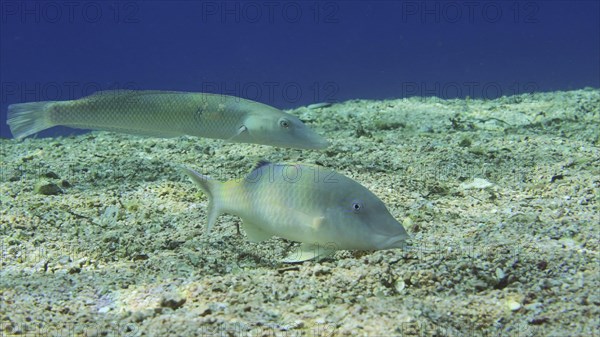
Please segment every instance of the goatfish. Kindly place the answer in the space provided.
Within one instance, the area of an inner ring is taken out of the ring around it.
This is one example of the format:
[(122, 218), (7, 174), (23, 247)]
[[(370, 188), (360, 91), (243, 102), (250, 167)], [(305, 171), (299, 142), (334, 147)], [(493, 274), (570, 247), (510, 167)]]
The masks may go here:
[(210, 232), (220, 214), (226, 213), (238, 216), (242, 219), (242, 226), (249, 241), (259, 242), (276, 236), (302, 244), (282, 261), (290, 263), (325, 257), (337, 250), (381, 250), (395, 248), (406, 248), (405, 243), (409, 236), (403, 226), (390, 213), (382, 201), (369, 190), (354, 180), (326, 168), (314, 165), (275, 163), (260, 160), (255, 168), (243, 179), (220, 182), (183, 166), (182, 170), (209, 198), (206, 231)]
[(48, 101), (13, 104), (8, 107), (8, 117), (7, 122), (14, 137), (20, 139), (57, 125), (79, 128), (121, 132), (125, 133), (158, 137), (176, 137), (184, 135), (226, 140), (231, 142), (250, 143), (301, 149), (320, 149), (328, 146), (328, 141), (314, 132), (296, 117), (271, 106), (238, 97), (217, 94), (163, 91), (114, 90), (116, 91), (101, 91), (76, 100), (62, 101)]

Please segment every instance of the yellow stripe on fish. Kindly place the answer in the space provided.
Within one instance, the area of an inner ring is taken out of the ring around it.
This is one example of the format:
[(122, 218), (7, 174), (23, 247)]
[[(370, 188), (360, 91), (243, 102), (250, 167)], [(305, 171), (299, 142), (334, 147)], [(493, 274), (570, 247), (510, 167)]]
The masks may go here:
[(20, 139), (57, 125), (79, 128), (121, 132), (126, 133), (159, 137), (175, 137), (184, 135), (227, 140), (232, 142), (251, 143), (291, 148), (318, 149), (328, 147), (328, 142), (310, 129), (296, 117), (268, 105), (236, 97), (216, 94), (163, 91), (150, 91), (118, 90), (116, 91), (102, 91), (80, 99), (68, 101), (51, 101), (14, 104), (9, 106), (7, 123), (14, 137)]
[(243, 227), (250, 241), (259, 242), (275, 236), (302, 243), (298, 251), (285, 258), (283, 262), (298, 262), (326, 255), (336, 250), (378, 250), (405, 247), (405, 242), (409, 237), (404, 228), (390, 213), (382, 201), (365, 187), (353, 180), (331, 170), (319, 166), (298, 164), (278, 164), (262, 161), (242, 180), (234, 180), (226, 182), (219, 182), (188, 168), (181, 169), (208, 195), (209, 201), (207, 231), (211, 230), (220, 214), (226, 213), (238, 216), (243, 220)]

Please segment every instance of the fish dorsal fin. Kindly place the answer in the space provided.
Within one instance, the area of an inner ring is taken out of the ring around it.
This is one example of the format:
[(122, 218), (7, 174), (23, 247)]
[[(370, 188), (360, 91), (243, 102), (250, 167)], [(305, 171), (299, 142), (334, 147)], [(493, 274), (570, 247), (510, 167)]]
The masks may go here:
[(89, 95), (88, 97), (96, 96), (119, 95), (146, 95), (167, 94), (185, 94), (188, 92), (173, 91), (151, 90), (143, 90), (121, 89), (114, 89), (112, 90), (105, 90), (97, 91)]
[(252, 172), (264, 166), (270, 165), (271, 163), (272, 162), (262, 159), (258, 161), (251, 171)]
[(107, 95), (126, 94), (131, 94), (137, 91), (126, 89), (114, 89), (112, 90), (105, 90), (97, 91), (89, 95), (90, 96), (103, 96)]
[(111, 90), (97, 91), (90, 95), (83, 98), (88, 101), (104, 100), (108, 99), (113, 100), (122, 100), (122, 101), (130, 104), (134, 104), (141, 100), (149, 99), (147, 98), (154, 99), (158, 95), (170, 95), (169, 99), (173, 99), (174, 95), (184, 95), (190, 93), (184, 92), (171, 91), (149, 90), (138, 90), (120, 89), (115, 90)]

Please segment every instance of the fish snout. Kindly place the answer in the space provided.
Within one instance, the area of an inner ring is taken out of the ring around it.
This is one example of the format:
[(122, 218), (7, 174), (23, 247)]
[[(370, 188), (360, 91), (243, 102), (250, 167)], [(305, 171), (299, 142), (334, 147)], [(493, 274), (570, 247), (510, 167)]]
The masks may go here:
[(312, 133), (312, 135), (308, 135), (307, 139), (306, 144), (310, 146), (309, 148), (312, 149), (322, 149), (327, 148), (330, 144), (330, 142), (326, 139), (318, 134), (309, 129), (309, 133)]
[(384, 234), (379, 232), (380, 239), (376, 246), (380, 249), (403, 248), (407, 247), (406, 241), (410, 239), (410, 235), (406, 231), (402, 224), (398, 222), (394, 218), (393, 223), (380, 227), (386, 229)]

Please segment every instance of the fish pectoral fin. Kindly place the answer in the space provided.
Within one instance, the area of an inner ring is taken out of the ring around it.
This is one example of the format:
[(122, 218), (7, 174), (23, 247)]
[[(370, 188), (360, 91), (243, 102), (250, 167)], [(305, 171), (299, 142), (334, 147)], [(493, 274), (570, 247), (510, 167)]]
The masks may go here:
[(324, 216), (320, 216), (318, 217), (314, 217), (311, 222), (311, 228), (315, 231), (319, 231), (325, 219), (325, 217)]
[(318, 235), (318, 231), (323, 230), (320, 228), (324, 225), (326, 217), (322, 215), (316, 214), (317, 215), (307, 213), (292, 207), (284, 206), (278, 203), (272, 203), (272, 205), (277, 205), (280, 209), (285, 210), (286, 214), (288, 214), (290, 218), (294, 219), (294, 223), (303, 227), (309, 227), (314, 233), (315, 231)]
[(242, 225), (246, 233), (248, 240), (255, 243), (264, 241), (271, 238), (273, 235), (266, 232), (261, 229), (257, 226), (248, 222), (244, 221)]
[(303, 243), (298, 247), (297, 247), (281, 261), (284, 263), (295, 263), (310, 260), (317, 258), (319, 260), (333, 253), (336, 250), (331, 246), (326, 246), (318, 244), (312, 243)]
[(246, 132), (248, 132), (248, 128), (244, 125), (241, 125), (234, 135), (226, 140), (228, 142), (233, 142), (235, 138), (241, 135)]

